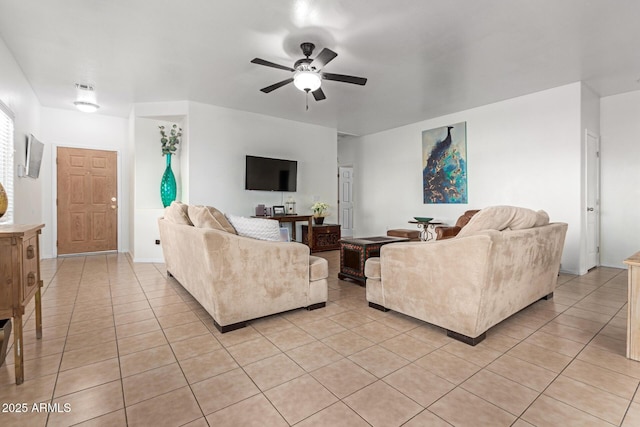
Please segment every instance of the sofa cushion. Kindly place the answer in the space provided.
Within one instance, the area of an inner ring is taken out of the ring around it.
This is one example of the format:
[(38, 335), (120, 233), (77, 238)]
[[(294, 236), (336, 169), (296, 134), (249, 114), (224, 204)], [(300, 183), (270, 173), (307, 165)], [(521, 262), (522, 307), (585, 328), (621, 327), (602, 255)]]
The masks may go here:
[(320, 257), (314, 256), (309, 256), (309, 280), (312, 281), (324, 279), (328, 278), (328, 263), (326, 259)]
[(262, 240), (273, 241), (281, 241), (279, 222), (277, 220), (258, 218), (250, 218), (231, 215), (227, 213), (227, 218), (236, 230), (238, 235)]
[(516, 230), (530, 228), (534, 227), (538, 218), (537, 213), (530, 209), (512, 206), (492, 206), (481, 210), (473, 216), (467, 225), (463, 227), (456, 237), (463, 237), (475, 234), (484, 230), (494, 230), (501, 231), (508, 228)]
[(164, 218), (171, 222), (178, 224), (193, 225), (193, 224), (189, 217), (188, 212), (188, 205), (182, 203), (177, 201), (173, 201), (169, 206), (165, 208), (164, 214)]
[(189, 217), (195, 227), (202, 228), (211, 228), (216, 229), (234, 234), (238, 234), (234, 228), (220, 211), (213, 207), (207, 206), (202, 206), (188, 205), (188, 211)]

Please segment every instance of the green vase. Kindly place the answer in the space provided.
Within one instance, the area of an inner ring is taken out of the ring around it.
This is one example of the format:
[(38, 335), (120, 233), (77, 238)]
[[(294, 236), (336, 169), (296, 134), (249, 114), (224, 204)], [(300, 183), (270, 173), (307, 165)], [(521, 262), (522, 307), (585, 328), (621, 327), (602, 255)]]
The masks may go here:
[(165, 207), (169, 206), (176, 198), (177, 192), (177, 187), (175, 177), (171, 168), (171, 154), (166, 154), (166, 167), (164, 173), (162, 177), (160, 188), (160, 193), (163, 205)]

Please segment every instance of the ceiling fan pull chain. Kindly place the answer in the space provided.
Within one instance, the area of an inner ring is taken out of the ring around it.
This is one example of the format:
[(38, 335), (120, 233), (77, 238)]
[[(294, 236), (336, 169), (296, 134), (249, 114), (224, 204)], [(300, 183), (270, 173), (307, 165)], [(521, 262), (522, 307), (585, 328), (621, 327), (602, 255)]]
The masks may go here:
[(309, 97), (309, 90), (304, 91), (306, 92), (306, 111), (308, 111), (309, 107), (308, 99)]

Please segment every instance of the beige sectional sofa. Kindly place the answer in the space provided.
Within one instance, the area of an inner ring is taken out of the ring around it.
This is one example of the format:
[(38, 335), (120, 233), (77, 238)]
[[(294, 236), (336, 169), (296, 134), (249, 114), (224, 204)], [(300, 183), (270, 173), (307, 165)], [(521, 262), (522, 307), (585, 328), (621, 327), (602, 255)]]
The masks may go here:
[(210, 207), (187, 206), (175, 202), (165, 210), (165, 216), (158, 220), (162, 248), (167, 270), (211, 315), (217, 328), (223, 333), (246, 325), (247, 321), (269, 315), (303, 307), (313, 309), (325, 306), (328, 294), (328, 265), (325, 259), (310, 255), (309, 247), (299, 243), (259, 240), (237, 235), (233, 227), (218, 210)]
[(414, 242), (390, 244), (382, 247), (380, 257), (368, 259), (365, 266), (366, 296), (371, 307), (400, 312), (446, 329), (449, 335), (473, 346), (486, 337), (487, 330), (513, 314), (544, 297), (551, 298), (556, 285), (567, 227), (566, 223), (549, 223), (545, 212), (507, 206), (495, 206), (479, 211), (455, 238), (430, 242)]

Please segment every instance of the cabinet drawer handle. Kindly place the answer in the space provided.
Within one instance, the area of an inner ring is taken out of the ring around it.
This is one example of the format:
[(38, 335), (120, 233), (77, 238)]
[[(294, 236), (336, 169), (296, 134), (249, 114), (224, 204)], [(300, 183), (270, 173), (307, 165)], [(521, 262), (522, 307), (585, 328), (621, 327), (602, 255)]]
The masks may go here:
[(29, 245), (27, 248), (27, 259), (31, 259), (35, 257), (35, 250), (33, 245)]
[(30, 288), (30, 286), (34, 286), (36, 282), (36, 276), (34, 272), (29, 272), (27, 276), (27, 284)]

